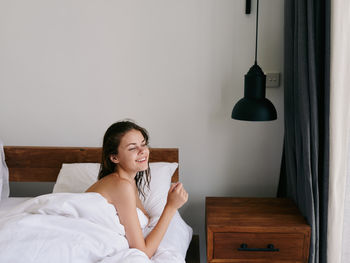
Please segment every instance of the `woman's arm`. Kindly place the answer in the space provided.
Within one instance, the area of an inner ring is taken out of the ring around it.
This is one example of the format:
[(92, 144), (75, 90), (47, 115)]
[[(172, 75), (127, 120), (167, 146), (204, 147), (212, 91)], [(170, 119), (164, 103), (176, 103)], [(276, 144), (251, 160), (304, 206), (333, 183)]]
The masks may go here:
[(181, 207), (187, 200), (188, 196), (181, 183), (178, 183), (172, 186), (169, 191), (167, 203), (157, 224), (147, 237), (144, 240), (136, 209), (136, 197), (134, 193), (132, 185), (128, 182), (120, 182), (113, 196), (113, 203), (117, 209), (120, 221), (124, 226), (127, 238), (130, 248), (136, 248), (142, 251), (150, 258), (154, 255), (169, 225), (171, 220), (177, 209)]
[(146, 246), (149, 253), (145, 253), (151, 258), (154, 255), (161, 241), (164, 236), (172, 218), (176, 212), (188, 199), (188, 195), (180, 182), (171, 186), (169, 190), (168, 195), (167, 203), (158, 222), (154, 228), (149, 234), (146, 238)]

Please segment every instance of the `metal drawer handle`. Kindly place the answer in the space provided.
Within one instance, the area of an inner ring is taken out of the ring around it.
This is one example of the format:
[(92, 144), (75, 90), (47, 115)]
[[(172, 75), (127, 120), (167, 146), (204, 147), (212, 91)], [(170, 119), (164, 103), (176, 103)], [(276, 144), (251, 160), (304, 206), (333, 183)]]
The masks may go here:
[(244, 243), (242, 243), (238, 249), (240, 251), (258, 251), (271, 252), (275, 252), (280, 250), (278, 248), (274, 248), (274, 245), (273, 244), (269, 244), (268, 243), (267, 248), (248, 248), (248, 245)]

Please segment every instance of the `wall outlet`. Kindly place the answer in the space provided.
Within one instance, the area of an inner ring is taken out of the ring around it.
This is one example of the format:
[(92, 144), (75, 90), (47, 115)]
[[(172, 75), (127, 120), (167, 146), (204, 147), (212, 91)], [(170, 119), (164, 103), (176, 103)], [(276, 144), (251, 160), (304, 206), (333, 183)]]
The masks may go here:
[(280, 73), (266, 73), (266, 87), (279, 87), (280, 85)]

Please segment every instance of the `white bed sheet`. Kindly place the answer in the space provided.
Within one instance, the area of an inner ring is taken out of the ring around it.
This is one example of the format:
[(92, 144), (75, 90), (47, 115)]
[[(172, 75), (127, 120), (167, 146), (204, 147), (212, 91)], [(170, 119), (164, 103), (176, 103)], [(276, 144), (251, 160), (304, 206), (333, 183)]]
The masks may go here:
[(10, 198), (5, 198), (0, 201), (0, 214), (4, 212), (9, 210), (19, 204), (32, 198), (33, 197), (8, 197)]
[[(142, 252), (135, 249), (122, 249), (128, 247), (126, 239), (122, 235), (116, 239), (115, 233), (121, 231), (114, 231), (114, 233), (109, 233), (116, 225), (115, 210), (110, 208), (111, 204), (106, 204), (105, 199), (93, 197), (83, 202), (79, 199), (80, 194), (53, 194), (34, 198), (10, 198), (0, 201), (0, 234), (4, 239), (0, 247), (9, 253), (0, 255), (0, 261), (10, 259), (12, 254), (9, 248), (19, 247), (15, 250), (24, 252), (28, 246), (40, 242), (31, 238), (37, 234), (36, 228), (47, 228), (46, 231), (40, 231), (42, 237), (45, 232), (49, 236), (58, 227), (62, 220), (83, 216), (80, 222), (70, 222), (65, 229), (64, 233), (75, 232), (63, 242), (58, 242), (61, 244), (72, 243), (73, 237), (90, 232), (90, 234), (83, 240), (88, 240), (90, 235), (94, 234), (91, 224), (84, 231), (77, 232), (82, 225), (88, 223), (87, 219), (91, 221), (105, 221), (106, 218), (113, 217), (107, 225), (103, 235), (99, 234), (106, 224), (105, 222), (99, 223), (99, 230), (95, 233), (98, 238), (93, 238), (83, 255), (88, 254), (89, 251), (96, 252), (94, 257), (99, 257), (99, 260), (88, 258), (83, 262), (113, 262), (172, 263), (185, 263), (184, 259), (192, 234), (185, 230), (187, 226), (178, 213), (174, 217), (156, 253), (151, 260)], [(33, 231), (27, 235), (31, 242), (26, 245), (21, 243), (15, 242), (11, 244), (14, 233), (19, 230), (20, 225), (31, 225), (30, 229), (25, 227), (20, 231), (23, 238), (25, 231)], [(23, 215), (24, 212), (32, 217), (36, 217), (39, 215), (50, 215), (46, 226), (43, 221), (33, 220)], [(106, 249), (100, 250), (91, 244), (99, 240), (99, 247), (105, 247)], [(44, 262), (52, 257), (52, 253), (48, 253), (43, 256)], [(57, 262), (63, 262), (61, 256), (67, 253), (58, 253)], [(120, 242), (112, 241), (113, 244), (121, 243), (113, 248), (110, 243), (113, 238)], [(114, 251), (113, 256), (106, 257), (107, 253), (111, 255), (111, 251)], [(34, 247), (29, 252), (37, 249), (38, 246)], [(149, 225), (148, 233), (153, 228)], [(101, 202), (93, 205), (92, 202)], [(49, 222), (56, 219), (58, 222)], [(185, 238), (189, 233), (191, 237)], [(22, 258), (27, 258), (30, 253)], [(107, 238), (108, 234), (114, 234)], [(53, 240), (50, 236), (47, 240)], [(61, 247), (56, 244), (54, 247)], [(186, 243), (183, 247), (181, 243)], [(103, 212), (109, 212), (104, 215)]]

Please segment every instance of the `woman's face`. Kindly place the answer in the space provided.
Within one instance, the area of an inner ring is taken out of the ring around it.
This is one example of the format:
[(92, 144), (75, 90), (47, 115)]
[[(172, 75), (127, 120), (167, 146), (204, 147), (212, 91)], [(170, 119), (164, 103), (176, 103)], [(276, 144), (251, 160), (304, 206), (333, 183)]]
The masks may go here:
[(147, 170), (148, 168), (149, 149), (148, 148), (147, 143), (141, 132), (137, 130), (131, 130), (125, 134), (122, 138), (119, 145), (118, 149), (118, 153), (114, 162), (117, 163), (117, 167), (119, 167), (128, 172), (138, 173), (136, 172)]

